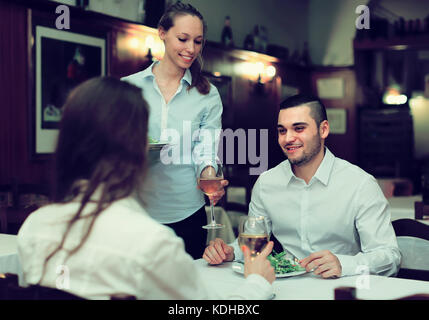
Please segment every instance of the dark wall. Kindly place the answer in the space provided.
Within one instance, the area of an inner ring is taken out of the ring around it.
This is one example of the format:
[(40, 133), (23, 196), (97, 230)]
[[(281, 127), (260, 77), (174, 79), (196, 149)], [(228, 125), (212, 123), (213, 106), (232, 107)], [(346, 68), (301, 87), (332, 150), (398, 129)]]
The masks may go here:
[(29, 104), (33, 103), (30, 97), (31, 83), (29, 71), (29, 59), (27, 29), (28, 12), (26, 8), (7, 2), (0, 1), (0, 49), (0, 65), (1, 69), (0, 76), (0, 107), (1, 111), (0, 122), (0, 183), (9, 183), (14, 179), (24, 182), (36, 182), (41, 183), (46, 182), (49, 176), (49, 168), (47, 161), (39, 162), (30, 161), (29, 147), (30, 127)]

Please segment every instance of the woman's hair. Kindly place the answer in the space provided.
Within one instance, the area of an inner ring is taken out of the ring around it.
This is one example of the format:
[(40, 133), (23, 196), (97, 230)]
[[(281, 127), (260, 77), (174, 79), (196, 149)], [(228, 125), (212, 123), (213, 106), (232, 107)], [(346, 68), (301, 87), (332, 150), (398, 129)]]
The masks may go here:
[(70, 255), (77, 251), (84, 243), (88, 236), (97, 217), (114, 201), (130, 196), (141, 182), (145, 170), (147, 143), (148, 107), (146, 102), (143, 98), (141, 89), (135, 86), (111, 77), (101, 77), (88, 80), (80, 85), (71, 92), (64, 105), (55, 157), (54, 199), (55, 203), (64, 203), (74, 199), (79, 199), (80, 203), (78, 210), (69, 222), (61, 243), (46, 259), (45, 264), (57, 252), (63, 248), (66, 238), (75, 222), (83, 218), (82, 214), (88, 202), (96, 202), (96, 207), (90, 214), (84, 213), (88, 223), (79, 245), (70, 251)]
[[(174, 24), (175, 17), (189, 15), (198, 17), (200, 19), (203, 26), (203, 37), (205, 41), (207, 27), (203, 17), (199, 11), (196, 8), (189, 4), (185, 4), (180, 2), (178, 2), (170, 6), (169, 6), (163, 15), (160, 19), (158, 23), (158, 28), (161, 28), (167, 32)], [(196, 86), (198, 91), (202, 94), (208, 94), (210, 90), (210, 84), (206, 78), (201, 74), (202, 66), (202, 62), (201, 51), (198, 57), (194, 61), (190, 68), (190, 70), (192, 77), (192, 82), (188, 89), (189, 90)]]

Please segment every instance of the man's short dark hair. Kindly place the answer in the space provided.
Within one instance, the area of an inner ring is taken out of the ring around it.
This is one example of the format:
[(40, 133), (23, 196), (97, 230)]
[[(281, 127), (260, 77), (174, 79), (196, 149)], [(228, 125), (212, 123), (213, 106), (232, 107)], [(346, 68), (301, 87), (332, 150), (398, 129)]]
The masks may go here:
[(321, 123), (321, 122), (327, 119), (326, 109), (324, 105), (320, 99), (314, 96), (301, 94), (299, 94), (287, 98), (282, 102), (280, 104), (280, 110), (305, 105), (311, 108), (310, 114), (315, 121), (318, 127)]

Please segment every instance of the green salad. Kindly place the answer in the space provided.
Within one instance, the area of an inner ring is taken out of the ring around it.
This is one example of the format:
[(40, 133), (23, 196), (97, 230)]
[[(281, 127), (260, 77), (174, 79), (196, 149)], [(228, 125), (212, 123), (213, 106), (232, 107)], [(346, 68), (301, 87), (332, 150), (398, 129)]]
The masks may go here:
[(149, 144), (154, 144), (158, 143), (158, 141), (154, 139), (149, 136), (148, 138), (149, 142)]
[(306, 268), (302, 268), (297, 262), (296, 264), (292, 262), (284, 256), (288, 253), (286, 251), (280, 252), (282, 253), (277, 253), (273, 250), (272, 254), (270, 254), (267, 258), (270, 262), (274, 269), (276, 274), (283, 274), (298, 271), (302, 271)]

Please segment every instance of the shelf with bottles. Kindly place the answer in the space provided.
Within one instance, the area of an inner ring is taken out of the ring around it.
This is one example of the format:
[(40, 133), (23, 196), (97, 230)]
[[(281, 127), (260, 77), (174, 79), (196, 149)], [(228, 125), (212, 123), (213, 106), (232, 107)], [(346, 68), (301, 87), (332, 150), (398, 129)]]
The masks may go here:
[[(275, 63), (303, 68), (304, 69), (308, 68), (313, 67), (310, 60), (308, 50), (307, 44), (304, 44), (304, 48), (301, 54), (297, 51), (290, 56), (289, 57), (289, 53), (284, 53), (283, 56), (279, 55), (279, 57), (266, 53), (244, 49), (245, 48), (231, 47), (227, 47), (220, 43), (212, 41), (206, 41), (206, 47), (213, 51), (219, 50), (223, 52), (223, 53), (240, 60), (249, 61), (256, 60), (263, 61), (267, 63)], [(271, 46), (275, 47), (274, 45)]]
[(397, 50), (420, 49), (429, 48), (429, 34), (417, 34), (419, 35), (397, 36), (389, 38), (378, 38), (372, 39), (368, 38), (359, 40), (354, 38), (353, 44), (355, 50), (376, 50), (380, 49), (393, 50)]
[(371, 19), (370, 29), (358, 29), (353, 44), (355, 50), (365, 50), (388, 49), (399, 50), (429, 48), (429, 16), (423, 20), (418, 19), (405, 21), (405, 19), (401, 17), (393, 23), (389, 23), (388, 19), (377, 18)]

